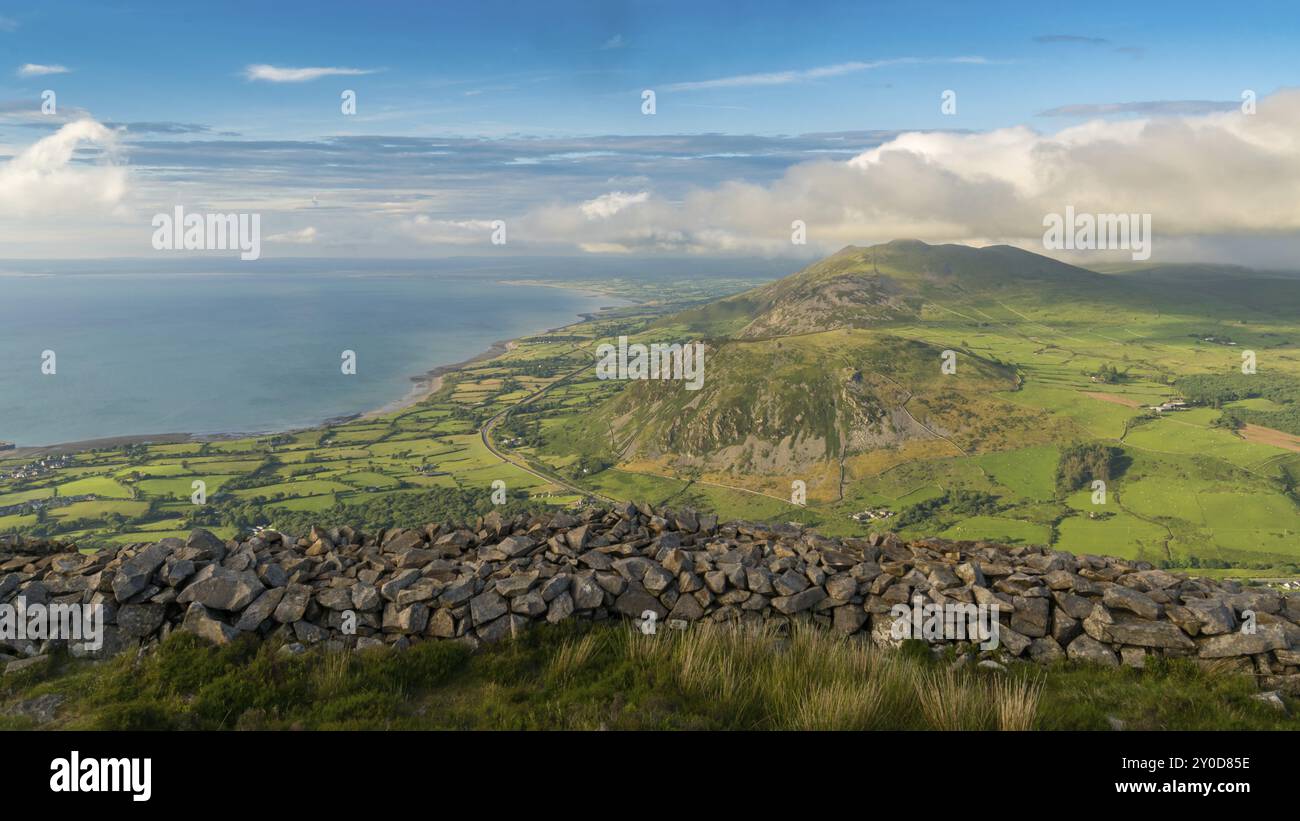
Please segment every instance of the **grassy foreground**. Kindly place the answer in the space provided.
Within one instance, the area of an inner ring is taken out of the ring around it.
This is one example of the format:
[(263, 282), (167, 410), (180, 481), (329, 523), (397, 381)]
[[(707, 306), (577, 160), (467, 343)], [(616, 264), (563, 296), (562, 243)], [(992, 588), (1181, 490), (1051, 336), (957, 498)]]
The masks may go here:
[[(0, 729), (628, 729), (1110, 729), (1115, 718), (1127, 729), (1300, 729), (1300, 721), (1249, 698), (1256, 690), (1248, 677), (1204, 671), (1190, 662), (1158, 662), (1143, 671), (1062, 664), (1047, 669), (1017, 662), (1003, 672), (954, 666), (918, 643), (889, 651), (809, 627), (798, 627), (789, 635), (708, 624), (646, 636), (624, 623), (542, 626), (515, 640), (473, 652), (456, 642), (425, 642), (404, 651), (311, 652), (295, 657), (249, 639), (224, 647), (212, 647), (187, 634), (175, 633), (154, 653), (97, 663), (64, 657), (0, 678)], [(40, 725), (14, 707), (40, 699), (62, 699), (54, 720)]]

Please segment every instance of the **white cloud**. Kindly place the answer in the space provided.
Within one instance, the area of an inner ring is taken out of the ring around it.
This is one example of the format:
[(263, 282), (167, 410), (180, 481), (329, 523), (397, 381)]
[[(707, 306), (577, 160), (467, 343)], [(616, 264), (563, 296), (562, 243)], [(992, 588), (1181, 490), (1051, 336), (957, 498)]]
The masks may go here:
[(421, 214), (401, 221), (398, 225), (398, 232), (422, 244), (457, 245), (490, 244), (493, 228), (493, 220), (456, 220), (438, 219)]
[(21, 66), (17, 71), (17, 75), (21, 77), (29, 77), (69, 73), (70, 69), (62, 65), (47, 65), (28, 63)]
[(341, 67), (281, 67), (265, 64), (256, 64), (245, 67), (245, 79), (280, 83), (291, 82), (305, 82), (329, 76), (348, 76), (363, 75), (375, 73), (376, 69), (361, 69)]
[(116, 133), (91, 119), (83, 119), (63, 126), (56, 132), (39, 140), (0, 165), (0, 213), (10, 216), (28, 216), (36, 214), (66, 214), (79, 210), (109, 211), (121, 202), (127, 191), (127, 171), (111, 164), (89, 165), (73, 162), (74, 153), (85, 146), (97, 146), (111, 152), (115, 145)]
[(601, 47), (602, 50), (614, 50), (623, 48), (626, 44), (621, 34), (615, 34), (603, 43)]
[(1163, 238), (1300, 236), (1300, 89), (1261, 99), (1255, 115), (1234, 112), (1120, 121), (1096, 120), (1046, 135), (1022, 126), (979, 133), (909, 132), (845, 162), (819, 161), (792, 166), (779, 179), (765, 185), (737, 181), (694, 190), (678, 200), (637, 195), (637, 208), (626, 208), (630, 195), (617, 192), (584, 202), (541, 208), (527, 216), (516, 235), (558, 237), (591, 250), (668, 249), (681, 251), (803, 254), (812, 249), (790, 245), (790, 223), (799, 218), (807, 223), (809, 246), (830, 251), (848, 244), (912, 237), (931, 241), (1006, 242), (1041, 248), (1043, 216), (1073, 206), (1078, 213), (1152, 213), (1157, 252)]
[(983, 64), (989, 62), (983, 57), (958, 57), (954, 58), (898, 58), (865, 62), (855, 61), (817, 67), (811, 69), (745, 74), (707, 80), (674, 83), (662, 87), (668, 91), (687, 91), (737, 87), (782, 85), (832, 77), (890, 66), (938, 63)]
[(317, 228), (309, 226), (300, 230), (274, 234), (270, 235), (266, 238), (268, 242), (277, 242), (291, 244), (313, 244), (318, 236)]
[(0, 16), (0, 31), (7, 32), (12, 32), (18, 29), (20, 25), (18, 21), (8, 17)]
[(600, 196), (580, 204), (580, 211), (590, 219), (607, 219), (632, 205), (646, 202), (649, 197), (649, 192), (644, 191), (634, 194), (619, 191), (615, 191)]

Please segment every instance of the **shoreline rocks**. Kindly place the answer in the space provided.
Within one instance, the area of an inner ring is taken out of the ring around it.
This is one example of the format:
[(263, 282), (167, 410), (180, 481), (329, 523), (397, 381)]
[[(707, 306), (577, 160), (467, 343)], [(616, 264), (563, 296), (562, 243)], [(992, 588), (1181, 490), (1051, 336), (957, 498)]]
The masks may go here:
[[(305, 646), (351, 648), (453, 639), (476, 645), (512, 636), (532, 623), (620, 618), (686, 625), (700, 621), (756, 623), (807, 620), (834, 631), (890, 644), (896, 606), (997, 607), (999, 649), (983, 653), (1047, 663), (1060, 659), (1142, 667), (1150, 656), (1184, 657), (1255, 676), (1266, 688), (1300, 696), (1300, 597), (1166, 572), (1145, 563), (1024, 546), (925, 539), (906, 542), (891, 535), (833, 539), (796, 525), (719, 521), (711, 515), (624, 503), (612, 508), (503, 519), (496, 511), (468, 525), (445, 522), (365, 534), (353, 528), (313, 529), (301, 538), (270, 532), (224, 542), (207, 531), (86, 555), (58, 542), (7, 537), (0, 541), (0, 601), (103, 605), (107, 630), (100, 656), (151, 645), (180, 629), (221, 644), (247, 634)], [(0, 660), (35, 656), (58, 646), (58, 640), (0, 640)], [(928, 640), (979, 648), (966, 636)]]

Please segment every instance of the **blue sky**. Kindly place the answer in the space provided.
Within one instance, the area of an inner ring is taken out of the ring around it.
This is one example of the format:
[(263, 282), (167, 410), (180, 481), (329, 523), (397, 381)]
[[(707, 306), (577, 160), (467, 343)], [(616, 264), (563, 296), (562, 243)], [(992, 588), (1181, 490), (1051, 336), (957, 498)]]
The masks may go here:
[[(248, 205), (283, 215), (276, 223), (287, 237), (328, 218), (299, 214), (305, 200), (351, 213), (352, 235), (317, 227), (319, 252), (358, 253), (384, 232), (377, 210), (449, 224), (522, 216), (557, 199), (578, 203), (619, 191), (679, 202), (690, 190), (739, 184), (777, 185), (790, 167), (822, 159), (846, 160), (908, 131), (990, 132), (1019, 126), (1047, 134), (1101, 117), (1196, 116), (1235, 109), (1245, 88), (1263, 97), (1294, 84), (1300, 18), (1292, 4), (871, 2), (813, 2), (175, 3), (45, 2), (0, 4), (0, 160), (11, 158), (73, 118), (89, 117), (117, 134), (111, 152), (94, 137), (77, 143), (73, 163), (112, 161), (129, 170), (120, 203), (147, 210), (182, 201), (213, 208)], [(123, 254), (132, 221), (119, 210), (102, 221), (104, 255)], [(56, 91), (61, 117), (29, 117), (47, 88)], [(57, 231), (46, 225), (22, 233), (31, 255)], [(339, 94), (346, 88), (357, 92), (357, 115), (342, 115)], [(641, 114), (643, 89), (656, 90), (656, 115)], [(942, 114), (940, 94), (956, 91), (956, 115)], [(298, 82), (293, 70), (330, 70)]]
[[(782, 134), (845, 130), (952, 127), (936, 102), (944, 88), (959, 92), (958, 119), (965, 128), (988, 128), (1031, 120), (1044, 111), (1070, 104), (1175, 99), (1235, 99), (1241, 87), (1269, 91), (1291, 73), (1299, 19), (1292, 4), (1087, 3), (1079, 4), (800, 2), (716, 3), (588, 2), (398, 3), (123, 3), (46, 1), (29, 7), (8, 3), (1, 15), (19, 24), (0, 41), (0, 53), (9, 58), (0, 94), (17, 99), (55, 85), (67, 100), (111, 121), (188, 121), (259, 137), (314, 137), (359, 125), (339, 122), (337, 99), (342, 87), (358, 91), (360, 123), (392, 133), (584, 135), (699, 132)], [(988, 64), (903, 63), (810, 80), (661, 92), (655, 119), (640, 115), (641, 89), (882, 60), (941, 60), (980, 57)], [(375, 74), (282, 84), (249, 82), (242, 71), (253, 64), (371, 69)], [(63, 65), (73, 70), (53, 83), (14, 77), (14, 68), (26, 63)]]

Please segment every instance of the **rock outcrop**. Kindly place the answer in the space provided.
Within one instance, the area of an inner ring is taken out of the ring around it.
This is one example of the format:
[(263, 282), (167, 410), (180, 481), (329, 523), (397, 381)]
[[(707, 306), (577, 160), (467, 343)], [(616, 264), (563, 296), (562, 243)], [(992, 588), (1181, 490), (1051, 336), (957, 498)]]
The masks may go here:
[[(149, 645), (180, 629), (221, 644), (246, 634), (283, 641), (292, 652), (314, 645), (361, 648), (446, 638), (480, 644), (511, 636), (536, 621), (624, 618), (685, 630), (694, 622), (810, 620), (829, 629), (891, 643), (899, 605), (984, 606), (998, 618), (998, 647), (982, 653), (1047, 663), (1060, 659), (1140, 667), (1152, 656), (1185, 657), (1258, 676), (1265, 687), (1300, 695), (1300, 598), (1226, 581), (1189, 578), (1137, 562), (1030, 547), (925, 539), (907, 543), (893, 536), (832, 539), (791, 524), (718, 523), (715, 516), (624, 503), (613, 509), (505, 519), (494, 512), (469, 525), (444, 523), (367, 535), (348, 527), (313, 531), (299, 538), (266, 531), (247, 539), (224, 542), (206, 531), (96, 554), (81, 554), (68, 545), (9, 537), (0, 542), (0, 602), (102, 605), (106, 624), (101, 656)], [(0, 651), (12, 666), (58, 645), (58, 641), (0, 638)], [(976, 641), (943, 635), (930, 641), (963, 641), (977, 652)]]

